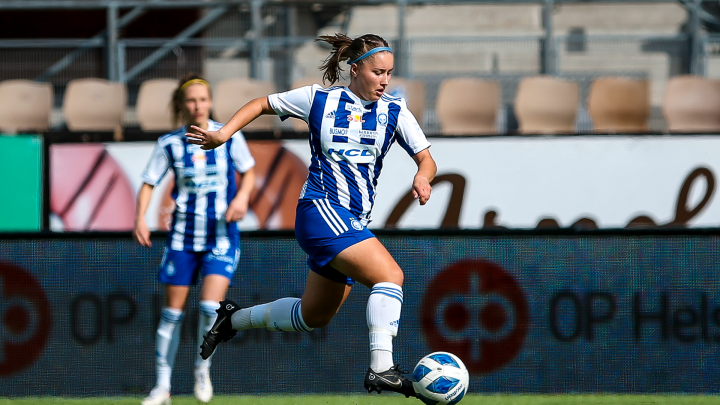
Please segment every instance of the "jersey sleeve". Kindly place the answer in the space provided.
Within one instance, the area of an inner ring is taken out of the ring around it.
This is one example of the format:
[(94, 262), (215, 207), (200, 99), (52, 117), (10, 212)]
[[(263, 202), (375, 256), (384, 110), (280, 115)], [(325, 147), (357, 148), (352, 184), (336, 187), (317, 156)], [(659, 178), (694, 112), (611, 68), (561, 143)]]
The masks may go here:
[(396, 130), (399, 136), (397, 138), (398, 142), (409, 155), (413, 156), (425, 149), (429, 148), (431, 144), (427, 139), (424, 133), (413, 114), (409, 110), (404, 100), (400, 100), (401, 107)]
[(159, 142), (155, 144), (151, 157), (142, 175), (143, 182), (153, 186), (157, 186), (167, 172), (170, 167), (170, 163), (165, 146)]
[(230, 138), (233, 140), (230, 145), (229, 153), (232, 159), (235, 170), (241, 173), (245, 173), (246, 172), (255, 166), (255, 161), (250, 151), (247, 143), (244, 137), (240, 131), (238, 131)]
[(307, 86), (281, 93), (270, 94), (268, 98), (270, 105), (283, 121), (290, 117), (298, 118), (307, 121), (312, 103), (313, 96), (316, 90), (322, 87), (316, 84), (311, 86)]

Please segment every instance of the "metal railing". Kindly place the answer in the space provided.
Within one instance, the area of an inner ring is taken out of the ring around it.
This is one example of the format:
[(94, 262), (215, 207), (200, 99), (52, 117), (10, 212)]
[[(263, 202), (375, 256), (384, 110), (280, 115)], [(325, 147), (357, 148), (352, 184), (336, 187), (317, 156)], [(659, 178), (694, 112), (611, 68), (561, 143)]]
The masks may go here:
[[(697, 74), (720, 78), (720, 36), (708, 35), (701, 30), (702, 0), (681, 1), (687, 11), (686, 31), (672, 35), (558, 35), (554, 28), (553, 10), (557, 5), (594, 2), (577, 0), (470, 0), (434, 1), (418, 0), (336, 0), (318, 4), (347, 5), (344, 25), (336, 28), (345, 30), (354, 6), (392, 4), (397, 7), (396, 34), (386, 37), (394, 47), (397, 76), (422, 80), (426, 85), (427, 100), (424, 126), (431, 130), (439, 127), (433, 111), (439, 81), (447, 77), (466, 75), (490, 78), (500, 81), (503, 91), (503, 103), (511, 105), (519, 79), (527, 75), (551, 74), (579, 81), (584, 101), (589, 83), (594, 77), (619, 74), (647, 78), (652, 82), (652, 102), (657, 106), (668, 78), (678, 74)], [(129, 103), (133, 106), (135, 93), (141, 81), (161, 77), (176, 77), (189, 72), (204, 72), (210, 79), (243, 76), (274, 82), (278, 91), (286, 90), (294, 80), (302, 76), (320, 75), (315, 70), (328, 51), (314, 43), (315, 36), (294, 36), (292, 26), (282, 33), (268, 28), (268, 20), (280, 16), (290, 27), (298, 17), (290, 11), (308, 5), (305, 1), (239, 0), (197, 1), (193, 0), (53, 0), (2, 0), (0, 10), (68, 9), (105, 9), (107, 28), (90, 39), (47, 40), (0, 39), (0, 79), (30, 79), (53, 82), (58, 107), (65, 86), (72, 78), (99, 77), (127, 83), (130, 92)], [(516, 4), (535, 4), (541, 7), (541, 29), (536, 35), (508, 36), (495, 35), (426, 37), (412, 37), (405, 26), (409, 7), (421, 5)], [(122, 30), (150, 9), (196, 8), (204, 10), (200, 18), (173, 38), (122, 38)], [(633, 3), (679, 3), (674, 0), (634, 0)], [(651, 121), (651, 128), (663, 129), (661, 114)], [(588, 124), (581, 113), (577, 128), (582, 131)], [(511, 117), (501, 117), (502, 129), (507, 130)], [(619, 0), (595, 0), (600, 3), (623, 3)]]

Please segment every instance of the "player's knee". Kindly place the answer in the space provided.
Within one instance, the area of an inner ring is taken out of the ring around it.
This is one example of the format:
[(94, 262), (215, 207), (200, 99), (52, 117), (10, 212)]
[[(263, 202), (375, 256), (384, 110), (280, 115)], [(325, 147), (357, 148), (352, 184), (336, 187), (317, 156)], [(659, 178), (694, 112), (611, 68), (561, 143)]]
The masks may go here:
[(386, 276), (387, 279), (382, 281), (389, 282), (402, 286), (404, 282), (404, 272), (398, 266), (397, 268), (387, 273)]
[(307, 314), (303, 313), (303, 320), (308, 327), (313, 328), (321, 328), (327, 326), (333, 318), (335, 314), (325, 313), (309, 313)]

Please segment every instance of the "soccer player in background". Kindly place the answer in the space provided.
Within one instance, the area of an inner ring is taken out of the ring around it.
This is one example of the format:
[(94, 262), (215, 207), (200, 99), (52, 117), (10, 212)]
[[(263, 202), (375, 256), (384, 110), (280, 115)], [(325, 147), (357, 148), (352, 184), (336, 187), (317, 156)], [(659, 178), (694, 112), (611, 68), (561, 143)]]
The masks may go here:
[[(239, 232), (236, 222), (246, 216), (250, 195), (255, 184), (254, 159), (242, 134), (238, 130), (231, 133), (227, 142), (213, 150), (204, 150), (200, 147), (189, 143), (185, 135), (193, 127), (214, 131), (222, 127), (220, 123), (210, 120), (212, 102), (209, 84), (198, 75), (189, 75), (181, 80), (173, 95), (171, 107), (175, 124), (181, 122), (184, 126), (159, 138), (142, 178), (144, 183), (139, 191), (134, 232), (134, 239), (143, 246), (151, 246), (150, 233), (145, 221), (145, 216), (154, 188), (169, 170), (173, 171), (175, 180), (172, 194), (175, 206), (164, 255), (159, 270), (159, 281), (165, 285), (165, 300), (156, 336), (156, 353), (157, 381), (149, 396), (142, 401), (142, 405), (170, 405), (171, 374), (179, 342), (184, 310), (190, 287), (202, 277), (199, 308), (198, 341), (208, 331), (216, 319), (220, 301), (224, 300), (240, 255)], [(202, 402), (208, 403), (213, 395), (209, 373), (210, 359), (198, 356), (195, 362), (195, 397)], [(235, 171), (242, 173), (240, 185), (236, 184)]]
[(252, 100), (238, 111), (224, 127), (219, 130), (195, 128), (195, 133), (188, 133), (189, 142), (209, 150), (221, 146), (232, 134), (262, 114), (278, 114), (281, 118), (294, 117), (306, 121), (309, 126), (312, 157), (307, 180), (297, 206), (295, 232), (298, 243), (309, 256), (308, 262), (310, 269), (302, 298), (284, 298), (264, 304), (242, 309), (230, 300), (221, 301), (218, 318), (201, 345), (201, 357), (208, 358), (220, 342), (229, 340), (240, 330), (255, 328), (286, 331), (307, 331), (328, 325), (346, 299), (355, 281), (371, 289), (366, 311), (370, 345), (370, 365), (366, 373), (364, 385), (368, 392), (387, 390), (403, 393), (406, 397), (416, 396), (411, 383), (393, 361), (393, 338), (397, 335), (402, 306), (404, 273), (386, 249), (367, 228), (376, 192), (376, 182), (390, 146), (397, 141), (419, 166), (412, 183), (413, 194), (423, 206), (430, 198), (432, 181), (436, 173), (436, 165), (428, 150), (430, 144), (404, 100), (384, 94), (392, 74), (394, 61), (392, 52), (384, 38), (370, 34), (353, 39), (341, 34), (322, 36), (317, 40), (332, 44), (332, 52), (322, 66), (323, 76), (331, 85), (338, 81), (343, 60), (347, 62), (351, 77), (350, 86), (325, 88), (315, 85)]

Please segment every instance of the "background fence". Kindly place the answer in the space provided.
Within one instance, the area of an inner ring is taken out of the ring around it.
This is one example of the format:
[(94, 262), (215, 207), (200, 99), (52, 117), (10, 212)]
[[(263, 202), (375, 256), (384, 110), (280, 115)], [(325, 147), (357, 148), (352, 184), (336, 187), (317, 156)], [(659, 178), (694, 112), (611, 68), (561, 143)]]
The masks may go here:
[[(651, 80), (652, 129), (661, 132), (665, 127), (659, 106), (667, 79), (680, 73), (720, 77), (720, 66), (716, 62), (717, 37), (713, 34), (720, 25), (715, 1), (638, 1), (630, 3), (611, 1), (444, 1), (320, 2), (216, 1), (207, 2), (168, 0), (126, 1), (90, 1), (64, 0), (55, 2), (6, 0), (0, 3), (0, 18), (8, 19), (8, 33), (0, 37), (0, 79), (36, 79), (53, 83), (56, 107), (60, 107), (65, 85), (74, 78), (99, 77), (127, 83), (129, 91), (128, 105), (132, 110), (141, 81), (164, 77), (175, 78), (187, 72), (203, 72), (212, 84), (229, 77), (249, 77), (274, 83), (278, 91), (288, 90), (297, 79), (320, 76), (317, 67), (327, 54), (327, 48), (313, 42), (317, 35), (344, 31), (353, 36), (374, 31), (391, 41), (396, 55), (396, 76), (420, 80), (428, 86), (425, 130), (436, 131), (439, 125), (433, 111), (437, 84), (444, 78), (460, 75), (480, 76), (502, 82), (504, 101), (511, 103), (517, 81), (527, 75), (548, 74), (581, 80), (584, 87), (595, 77), (621, 75)], [(38, 37), (53, 33), (47, 28), (36, 33), (14, 27), (31, 24), (43, 16), (52, 28), (55, 13), (60, 21), (72, 11), (84, 20), (90, 19), (98, 31), (63, 28), (58, 37)], [(512, 117), (504, 117), (499, 129), (512, 129)], [(578, 131), (588, 128), (587, 117), (580, 116)], [(62, 125), (62, 116), (56, 111), (54, 125)], [(132, 113), (125, 116), (129, 126), (136, 123)]]

